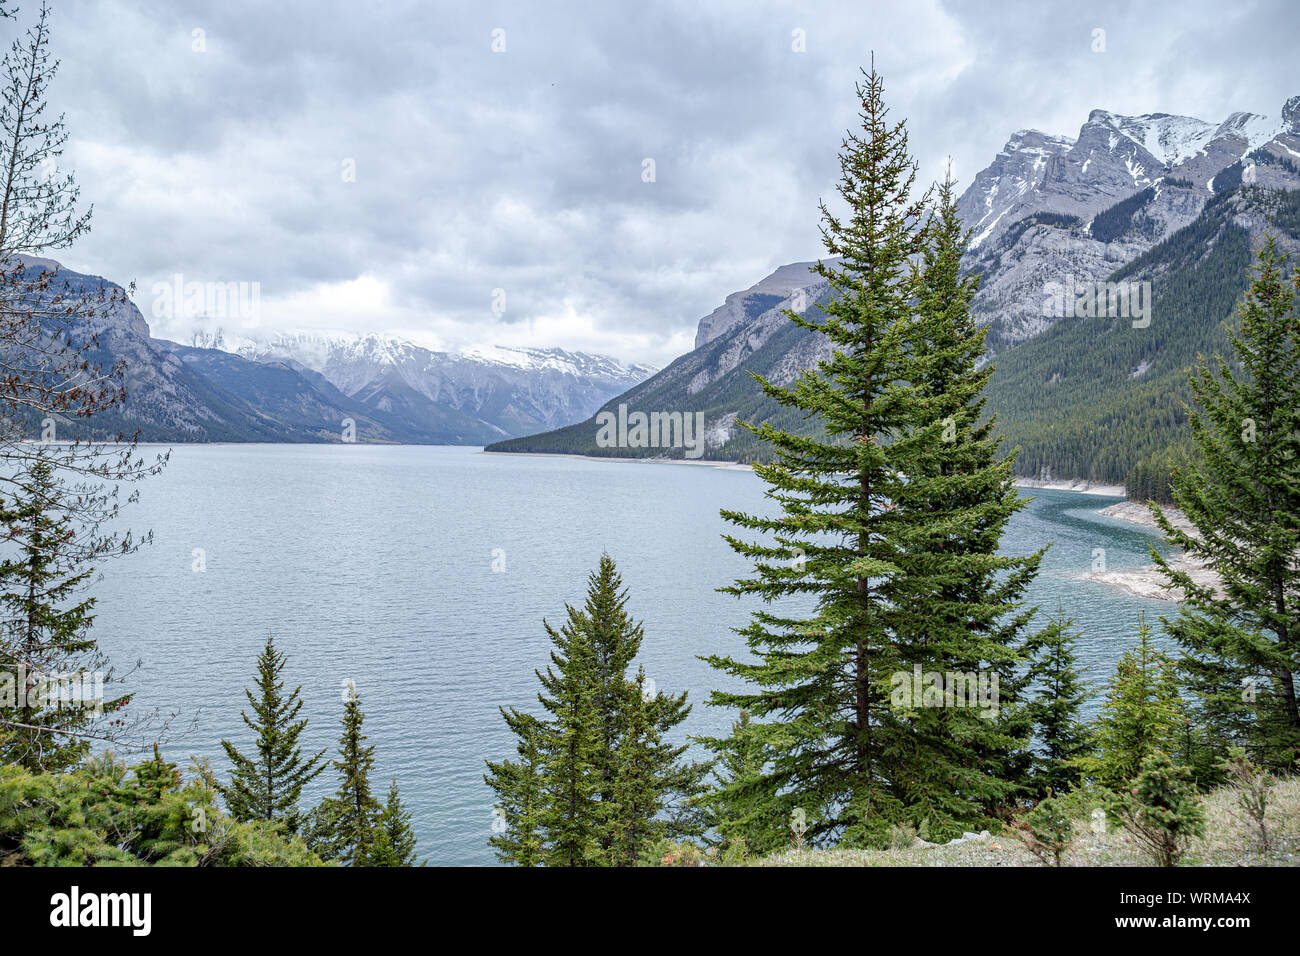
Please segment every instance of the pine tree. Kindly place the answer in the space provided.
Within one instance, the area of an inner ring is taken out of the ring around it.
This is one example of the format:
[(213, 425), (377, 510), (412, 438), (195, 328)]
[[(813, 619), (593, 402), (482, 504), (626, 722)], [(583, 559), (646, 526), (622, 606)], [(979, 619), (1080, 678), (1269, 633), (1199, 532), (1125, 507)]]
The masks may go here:
[(1258, 252), (1252, 285), (1239, 311), (1240, 325), (1230, 336), (1234, 361), (1202, 362), (1190, 377), (1197, 408), (1190, 410), (1195, 462), (1175, 473), (1171, 481), (1173, 501), (1193, 526), (1190, 532), (1179, 527), (1157, 506), (1155, 516), (1168, 541), (1215, 570), (1222, 589), (1194, 582), (1186, 572), (1175, 571), (1158, 552), (1154, 558), (1170, 583), (1187, 595), (1177, 618), (1165, 624), (1186, 653), (1183, 663), (1204, 734), (1220, 744), (1243, 743), (1260, 763), (1272, 769), (1292, 770), (1300, 750), (1300, 711), (1297, 704), (1296, 672), (1300, 662), (1300, 386), (1300, 319), (1296, 308), (1300, 268), (1286, 280), (1275, 238), (1269, 237)]
[(577, 866), (598, 865), (604, 861), (601, 843), (604, 832), (599, 796), (604, 780), (603, 719), (598, 707), (601, 696), (597, 659), (588, 619), (582, 611), (566, 605), (568, 621), (558, 630), (543, 622), (554, 646), (551, 654), (552, 666), (537, 674), (544, 691), (538, 698), (550, 717), (538, 742), (543, 770), (543, 805), (540, 824), (546, 836), (545, 862), (549, 866)]
[[(80, 595), (94, 570), (84, 563), (78, 532), (70, 518), (57, 510), (58, 492), (49, 462), (37, 456), (17, 479), (13, 500), (0, 507), (0, 526), (12, 552), (0, 564), (0, 762), (16, 763), (35, 771), (59, 772), (77, 765), (89, 750), (88, 734), (104, 710), (117, 711), (129, 701), (128, 695), (105, 702), (101, 694), (108, 667), (90, 633), (95, 599)], [(95, 698), (94, 675), (98, 675), (100, 697)]]
[[(619, 742), (628, 718), (627, 670), (639, 650), (643, 637), (643, 627), (632, 620), (626, 609), (628, 594), (610, 556), (603, 554), (597, 570), (589, 579), (588, 596), (583, 610), (595, 659), (596, 686), (594, 703), (600, 715), (600, 747), (596, 761), (601, 781), (600, 798), (604, 803), (612, 800)], [(614, 838), (610, 833), (601, 838), (602, 850), (609, 850)]]
[(1186, 767), (1176, 767), (1167, 753), (1156, 749), (1144, 757), (1140, 765), (1140, 770), (1131, 788), (1120, 794), (1112, 806), (1112, 811), (1158, 866), (1173, 866), (1178, 863), (1191, 839), (1205, 832), (1205, 812)]
[(334, 796), (326, 798), (312, 812), (307, 828), (307, 843), (323, 858), (357, 866), (371, 865), (371, 854), (375, 839), (375, 830), (382, 810), (371, 789), (370, 776), (373, 765), (374, 746), (364, 746), (366, 736), (362, 733), (364, 718), (359, 695), (351, 684), (346, 695), (338, 760), (332, 762), (339, 775), (339, 786)]
[(703, 788), (704, 766), (681, 760), (686, 748), (667, 744), (666, 737), (690, 714), (686, 696), (651, 693), (643, 674), (631, 682), (626, 672), (642, 641), (642, 627), (626, 614), (627, 595), (613, 561), (604, 555), (597, 570), (589, 576), (587, 599), (582, 609), (566, 605), (567, 622), (558, 630), (543, 622), (553, 645), (550, 668), (538, 673), (542, 717), (502, 708), (502, 715), (516, 739), (517, 761), (488, 762), (485, 780), (497, 797), (491, 843), (501, 860), (521, 865), (576, 866), (634, 864), (648, 843), (666, 837), (697, 836), (704, 830), (696, 800)]
[[(888, 121), (880, 76), (873, 71), (859, 87), (863, 133), (849, 133), (842, 151), (839, 193), (850, 209), (843, 222), (822, 205), (823, 237), (831, 260), (815, 267), (833, 291), (821, 317), (786, 313), (793, 323), (828, 336), (833, 355), (785, 387), (758, 379), (768, 397), (823, 424), (825, 440), (798, 436), (765, 423), (745, 427), (775, 450), (772, 462), (754, 466), (782, 513), (775, 517), (724, 510), (723, 518), (765, 539), (726, 538), (736, 551), (755, 562), (756, 573), (723, 590), (739, 596), (816, 599), (817, 610), (810, 619), (761, 610), (741, 632), (757, 662), (712, 656), (710, 664), (757, 687), (749, 693), (714, 692), (709, 702), (750, 712), (752, 738), (762, 747), (763, 780), (743, 788), (758, 810), (749, 816), (760, 853), (783, 844), (791, 812), (803, 810), (811, 842), (883, 843), (890, 826), (929, 817), (944, 831), (979, 822), (1016, 790), (1025, 765), (1029, 728), (1015, 702), (1021, 687), (1032, 610), (1019, 605), (1042, 555), (1013, 559), (996, 554), (1004, 523), (1024, 502), (1016, 495), (1010, 461), (1001, 460), (979, 396), (988, 372), (976, 370), (984, 339), (968, 314), (975, 283), (958, 268), (965, 241), (948, 183), (927, 223), (925, 203), (912, 198), (916, 173), (903, 124)], [(998, 677), (1002, 699), (998, 708), (893, 708), (890, 698), (894, 677), (917, 668)]]
[(1079, 784), (1081, 775), (1078, 761), (1090, 753), (1091, 745), (1081, 709), (1089, 691), (1080, 674), (1074, 648), (1076, 637), (1067, 630), (1071, 622), (1060, 622), (1060, 626), (1048, 629), (1034, 647), (1034, 659), (1028, 671), (1029, 681), (1037, 690), (1027, 709), (1034, 726), (1039, 751), (1034, 764), (1033, 775), (1037, 796), (1044, 797), (1050, 792), (1066, 794)]
[(281, 674), (287, 658), (275, 649), (273, 636), (268, 635), (265, 647), (257, 659), (259, 695), (244, 691), (254, 716), (241, 712), (242, 719), (255, 736), (255, 757), (246, 757), (230, 741), (222, 740), (221, 744), (232, 764), (231, 782), (220, 790), (230, 813), (237, 820), (284, 821), (288, 833), (296, 832), (301, 822), (298, 803), (303, 787), (325, 769), (323, 749), (309, 758), (304, 758), (298, 741), (307, 724), (307, 718), (297, 719), (303, 704), (300, 696), (301, 686), (295, 687), (286, 697)]
[(417, 865), (416, 858), (417, 839), (411, 824), (412, 816), (400, 799), (396, 779), (391, 782), (385, 803), (376, 823), (373, 845), (369, 857), (369, 865), (391, 867), (411, 867)]
[(1107, 687), (1106, 696), (1094, 729), (1093, 742), (1095, 753), (1078, 760), (1079, 766), (1104, 787), (1121, 790), (1137, 777), (1146, 758), (1156, 752), (1170, 753), (1175, 748), (1186, 719), (1179, 691), (1179, 682), (1172, 660), (1152, 644), (1150, 629), (1143, 618), (1138, 627), (1139, 643), (1122, 656)]
[(1059, 867), (1076, 836), (1070, 807), (1063, 799), (1048, 794), (1035, 805), (1011, 831), (1043, 864)]
[(960, 269), (969, 239), (957, 211), (955, 185), (950, 174), (939, 186), (923, 232), (924, 243), (917, 272), (917, 309), (909, 349), (914, 365), (909, 374), (919, 400), (908, 428), (895, 437), (896, 457), (904, 481), (888, 504), (912, 521), (899, 540), (894, 561), (900, 572), (882, 584), (881, 593), (895, 609), (894, 638), (904, 670), (946, 675), (973, 675), (998, 689), (991, 707), (921, 707), (910, 716), (911, 742), (896, 790), (915, 824), (928, 819), (939, 833), (981, 827), (1022, 789), (1030, 763), (1028, 745), (1033, 726), (1024, 699), (1027, 679), (1024, 665), (1037, 645), (1054, 640), (1062, 625), (1051, 620), (1040, 634), (1029, 629), (1036, 610), (1023, 605), (1027, 588), (1037, 573), (1044, 551), (1025, 557), (1002, 556), (998, 549), (1009, 519), (1027, 503), (1017, 492), (1014, 474), (1015, 455), (1001, 455), (995, 419), (986, 414), (983, 393), (994, 366), (979, 364), (985, 349), (985, 328), (977, 326), (969, 308), (979, 280)]
[(488, 839), (499, 860), (519, 866), (537, 866), (543, 862), (544, 856), (541, 815), (545, 800), (542, 791), (542, 767), (538, 741), (544, 729), (536, 717), (513, 709), (500, 708), (501, 714), (517, 739), (518, 761), (487, 762), (488, 773), (483, 778), (496, 795), (493, 819), (493, 833)]

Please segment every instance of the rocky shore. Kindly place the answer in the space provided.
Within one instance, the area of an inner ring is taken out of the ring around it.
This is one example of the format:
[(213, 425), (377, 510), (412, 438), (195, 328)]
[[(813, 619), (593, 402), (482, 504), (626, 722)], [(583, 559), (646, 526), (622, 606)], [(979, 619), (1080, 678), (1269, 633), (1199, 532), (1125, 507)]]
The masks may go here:
[[(1165, 577), (1153, 563), (1140, 568), (1128, 570), (1092, 572), (1085, 575), (1087, 579), (1116, 585), (1140, 597), (1178, 602), (1185, 598), (1181, 589), (1168, 587)], [(1130, 501), (1124, 501), (1099, 510), (1098, 514), (1150, 527), (1156, 527), (1155, 517), (1147, 505)], [(1181, 552), (1177, 552), (1168, 560), (1172, 569), (1186, 572), (1196, 584), (1218, 587), (1218, 577), (1204, 563)], [(1190, 532), (1194, 530), (1185, 517), (1176, 508), (1164, 507), (1164, 512), (1174, 525), (1182, 530)]]
[(1126, 494), (1126, 488), (1122, 485), (1095, 484), (1084, 480), (1044, 480), (1024, 478), (1017, 478), (1015, 484), (1022, 488), (1038, 488), (1050, 490), (1057, 490), (1088, 494), (1123, 498)]

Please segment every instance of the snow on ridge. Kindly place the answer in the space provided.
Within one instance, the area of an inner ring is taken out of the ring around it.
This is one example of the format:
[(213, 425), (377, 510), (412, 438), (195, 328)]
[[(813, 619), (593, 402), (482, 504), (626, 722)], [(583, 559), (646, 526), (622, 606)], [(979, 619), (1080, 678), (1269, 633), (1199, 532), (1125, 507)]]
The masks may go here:
[(217, 348), (255, 360), (291, 358), (320, 372), (330, 363), (341, 361), (361, 361), (383, 366), (397, 366), (423, 359), (428, 365), (464, 361), (488, 365), (505, 366), (527, 371), (554, 371), (574, 376), (601, 374), (621, 376), (656, 370), (641, 364), (628, 364), (609, 356), (550, 348), (493, 345), (475, 346), (449, 351), (430, 349), (399, 337), (375, 332), (360, 333), (331, 330), (286, 330), (258, 338), (223, 333), (223, 338)]
[[(1088, 121), (1102, 123), (1138, 145), (1167, 166), (1177, 165), (1196, 155), (1218, 135), (1218, 127), (1211, 123), (1192, 117), (1158, 113), (1129, 116), (1102, 110), (1093, 110)], [(1114, 149), (1115, 141), (1112, 136), (1110, 149)]]
[(1090, 115), (1089, 122), (1102, 122), (1135, 142), (1168, 166), (1176, 166), (1194, 157), (1213, 141), (1228, 136), (1239, 137), (1247, 141), (1246, 151), (1251, 152), (1289, 130), (1288, 122), (1271, 116), (1243, 111), (1234, 112), (1217, 124), (1190, 117), (1159, 113), (1129, 116), (1096, 110)]
[(539, 348), (493, 345), (467, 347), (458, 353), (456, 358), (498, 365), (504, 365), (527, 370), (548, 370), (576, 376), (581, 374), (591, 365), (622, 369), (624, 365), (613, 358), (570, 352), (559, 348), (543, 349)]
[(1247, 142), (1246, 152), (1251, 152), (1290, 131), (1287, 124), (1276, 120), (1271, 117), (1254, 114), (1247, 114), (1250, 118), (1241, 124), (1239, 135), (1243, 136)]
[(1007, 146), (1011, 145), (1011, 141), (1022, 141), (1027, 138), (1034, 136), (1042, 137), (1047, 142), (1066, 145), (1072, 145), (1077, 141), (1075, 137), (1063, 134), (1053, 134), (1030, 128), (1014, 131), (1010, 136)]

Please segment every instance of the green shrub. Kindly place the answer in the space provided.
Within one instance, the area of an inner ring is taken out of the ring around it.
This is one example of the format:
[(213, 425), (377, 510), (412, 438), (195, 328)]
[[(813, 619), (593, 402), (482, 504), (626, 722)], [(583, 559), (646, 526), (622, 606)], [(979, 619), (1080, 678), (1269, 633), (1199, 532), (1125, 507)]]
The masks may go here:
[(1228, 777), (1237, 787), (1236, 804), (1246, 815), (1258, 835), (1261, 851), (1268, 854), (1273, 841), (1267, 827), (1266, 816), (1271, 791), (1276, 784), (1276, 777), (1249, 761), (1244, 748), (1232, 747), (1222, 765)]
[(717, 854), (708, 854), (698, 845), (688, 842), (679, 842), (666, 839), (660, 839), (649, 846), (638, 858), (637, 865), (654, 867), (658, 866), (697, 867), (710, 865), (713, 861), (710, 857)]
[(889, 844), (891, 849), (908, 849), (916, 843), (918, 836), (917, 829), (910, 824), (897, 824), (890, 827), (889, 834)]
[(213, 866), (301, 866), (322, 864), (299, 839), (286, 836), (272, 823), (237, 823), (219, 810), (214, 802), (215, 780), (202, 764), (187, 782), (174, 764), (162, 760), (156, 749), (153, 758), (130, 769), (110, 753), (90, 761), (82, 769), (58, 774), (36, 774), (16, 765), (0, 765), (0, 866), (28, 865), (61, 866), (119, 865)]
[(1191, 839), (1204, 833), (1205, 813), (1187, 769), (1176, 767), (1168, 755), (1157, 751), (1144, 759), (1141, 771), (1131, 789), (1119, 795), (1114, 805), (1114, 813), (1158, 866), (1175, 866), (1183, 856)]
[(1067, 801), (1049, 795), (1026, 814), (1013, 831), (1029, 850), (1045, 865), (1061, 866), (1063, 857), (1075, 839), (1075, 833), (1071, 810)]

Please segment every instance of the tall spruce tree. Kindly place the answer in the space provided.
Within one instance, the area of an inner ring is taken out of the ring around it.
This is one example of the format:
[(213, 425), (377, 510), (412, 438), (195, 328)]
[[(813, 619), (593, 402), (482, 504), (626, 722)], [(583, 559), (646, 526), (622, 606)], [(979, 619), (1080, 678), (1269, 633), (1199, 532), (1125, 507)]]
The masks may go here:
[[(1011, 559), (995, 554), (1005, 522), (1024, 503), (1015, 492), (1010, 461), (1001, 460), (979, 396), (989, 371), (976, 369), (984, 338), (968, 315), (975, 282), (959, 270), (965, 242), (948, 183), (927, 225), (925, 203), (912, 197), (917, 168), (908, 153), (905, 125), (888, 121), (881, 78), (874, 70), (860, 86), (862, 133), (849, 132), (841, 152), (839, 193), (850, 211), (843, 221), (822, 204), (823, 238), (831, 259), (815, 267), (833, 291), (821, 317), (786, 313), (794, 323), (829, 337), (833, 355), (785, 387), (758, 379), (768, 396), (823, 423), (826, 439), (799, 437), (766, 423), (745, 426), (775, 449), (773, 462), (754, 466), (781, 511), (776, 517), (724, 511), (723, 518), (765, 539), (726, 538), (735, 550), (755, 562), (755, 574), (724, 590), (735, 595), (816, 600), (812, 617), (761, 609), (741, 632), (757, 661), (711, 656), (713, 666), (758, 686), (754, 692), (715, 692), (709, 702), (750, 712), (750, 737), (763, 748), (763, 777), (743, 786), (758, 852), (785, 843), (785, 822), (796, 809), (803, 809), (812, 842), (883, 842), (890, 824), (929, 817), (944, 831), (978, 822), (1015, 791), (1025, 768), (1028, 726), (1017, 704), (1033, 611), (1019, 604), (1042, 555)], [(890, 705), (892, 677), (918, 667), (999, 677), (1001, 700), (996, 708), (896, 709)]]
[(296, 833), (302, 820), (298, 805), (303, 787), (325, 769), (322, 750), (310, 757), (304, 757), (298, 741), (307, 724), (307, 718), (297, 719), (303, 704), (298, 685), (287, 696), (281, 675), (287, 658), (275, 648), (273, 636), (269, 635), (258, 659), (258, 695), (244, 691), (254, 716), (241, 712), (242, 719), (255, 736), (255, 756), (244, 756), (231, 741), (222, 740), (221, 744), (232, 764), (231, 781), (220, 789), (230, 814), (237, 820), (283, 821), (287, 832)]
[(307, 844), (323, 858), (355, 866), (370, 866), (376, 828), (382, 810), (372, 791), (369, 777), (373, 767), (374, 745), (365, 746), (366, 737), (363, 733), (364, 714), (354, 685), (350, 684), (346, 693), (338, 760), (332, 761), (340, 779), (335, 796), (325, 798), (311, 813), (306, 830)]
[[(601, 557), (597, 570), (590, 578), (587, 598), (583, 611), (595, 660), (595, 706), (599, 715), (600, 746), (595, 760), (601, 781), (599, 796), (604, 803), (612, 801), (619, 743), (630, 717), (627, 687), (627, 670), (638, 652), (643, 638), (643, 626), (632, 620), (626, 609), (628, 595), (612, 559), (606, 554)], [(601, 837), (602, 850), (609, 851), (615, 838), (611, 831)]]
[(79, 764), (89, 750), (89, 737), (104, 711), (116, 712), (128, 702), (129, 696), (103, 700), (103, 684), (110, 676), (108, 666), (91, 634), (94, 600), (82, 593), (94, 570), (83, 562), (78, 532), (72, 519), (58, 509), (59, 495), (50, 463), (37, 455), (16, 478), (11, 500), (0, 506), (0, 537), (9, 547), (9, 554), (0, 563), (0, 762), (18, 764), (34, 771), (60, 772)]
[(538, 742), (543, 766), (543, 789), (542, 828), (546, 836), (545, 862), (549, 866), (586, 866), (604, 863), (602, 840), (605, 834), (599, 796), (604, 785), (603, 717), (598, 706), (602, 698), (596, 652), (591, 638), (591, 623), (583, 611), (566, 605), (568, 621), (558, 630), (543, 622), (555, 648), (551, 653), (552, 666), (544, 672), (536, 672), (544, 691), (538, 698), (550, 717)]
[(1190, 377), (1197, 407), (1189, 410), (1196, 457), (1171, 478), (1172, 497), (1193, 528), (1185, 531), (1156, 505), (1155, 517), (1168, 540), (1215, 571), (1222, 587), (1198, 583), (1155, 552), (1154, 559), (1171, 584), (1187, 595), (1177, 618), (1164, 622), (1185, 653), (1182, 663), (1204, 735), (1220, 745), (1243, 744), (1260, 764), (1276, 770), (1292, 770), (1300, 753), (1300, 710), (1297, 703), (1296, 673), (1300, 665), (1300, 323), (1296, 297), (1300, 290), (1300, 268), (1284, 276), (1285, 259), (1270, 236), (1258, 251), (1252, 284), (1239, 312), (1240, 325), (1229, 335), (1234, 361), (1202, 362)]
[(917, 272), (916, 314), (909, 349), (918, 400), (911, 423), (894, 438), (902, 483), (889, 504), (911, 522), (900, 537), (894, 562), (900, 571), (882, 583), (881, 595), (894, 608), (894, 637), (904, 669), (953, 676), (972, 675), (997, 696), (984, 707), (945, 706), (912, 708), (910, 751), (895, 788), (915, 825), (927, 820), (936, 836), (983, 825), (1022, 790), (1031, 759), (1027, 748), (1033, 725), (1026, 706), (1026, 663), (1041, 644), (1054, 640), (1062, 625), (1050, 619), (1041, 633), (1030, 630), (1037, 609), (1023, 603), (1046, 549), (1027, 556), (1002, 556), (998, 549), (1009, 519), (1028, 503), (1017, 493), (1013, 455), (1001, 455), (993, 417), (986, 415), (983, 393), (994, 366), (979, 366), (985, 347), (985, 328), (977, 326), (969, 308), (979, 280), (960, 268), (970, 238), (957, 212), (955, 184), (950, 173), (938, 187), (926, 223)]
[(540, 717), (503, 707), (502, 716), (517, 739), (518, 761), (488, 762), (485, 780), (497, 797), (491, 843), (500, 859), (520, 865), (576, 866), (633, 864), (647, 845), (660, 838), (699, 834), (703, 829), (696, 804), (707, 768), (681, 759), (686, 747), (667, 744), (665, 736), (685, 720), (690, 710), (684, 693), (678, 696), (650, 692), (643, 676), (632, 682), (626, 672), (642, 641), (642, 627), (626, 614), (627, 595), (612, 559), (604, 555), (597, 570), (589, 576), (587, 600), (581, 609), (566, 605), (567, 622), (558, 630), (543, 622), (553, 645), (550, 667), (536, 673), (542, 685)]

